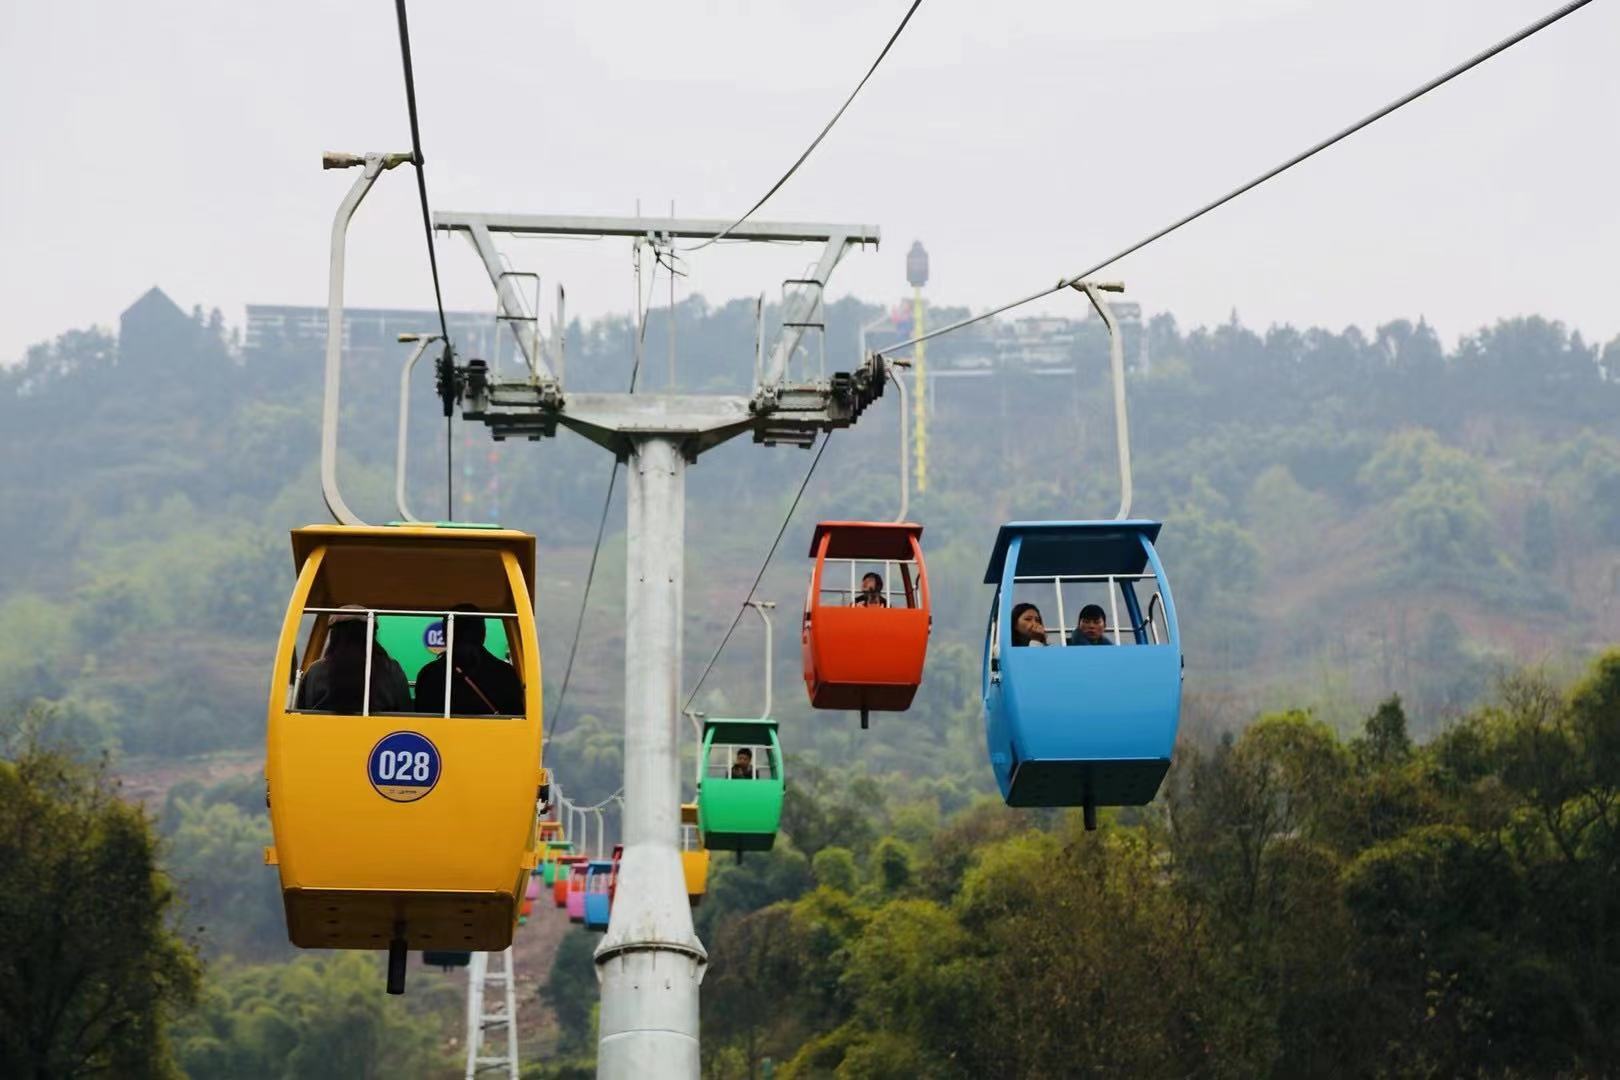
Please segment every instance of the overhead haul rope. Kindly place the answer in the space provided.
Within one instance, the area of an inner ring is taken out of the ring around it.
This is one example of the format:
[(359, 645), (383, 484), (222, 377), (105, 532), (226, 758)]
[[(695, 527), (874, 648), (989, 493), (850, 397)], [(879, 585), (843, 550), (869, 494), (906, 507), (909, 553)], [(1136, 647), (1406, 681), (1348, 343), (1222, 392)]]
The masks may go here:
[(884, 348), (882, 354), (891, 354), (939, 336), (953, 332), (1079, 284), (1082, 280), (1185, 226), (1376, 122), (1584, 7), (1593, 0), (1574, 0), (1345, 128), (1235, 189), (1073, 276), (1061, 279), (1054, 285), (982, 313)]
[(622, 786), (608, 797), (593, 805), (585, 806), (574, 802), (564, 797), (559, 797), (558, 801), (560, 805), (565, 805), (577, 812), (593, 812), (604, 808), (609, 804), (621, 798), (623, 791)]
[[(611, 467), (609, 480), (603, 504), (570, 650), (558, 699), (546, 728), (545, 743), (550, 742), (565, 701), (582, 632), (582, 628), (619, 470), (619, 462), (616, 456)], [(655, 251), (655, 263), (649, 278), (647, 303), (643, 305), (640, 281), (640, 241), (638, 241), (635, 255), (636, 277), (636, 312), (638, 327), (634, 353), (634, 361), (629, 383), (629, 392), (633, 394), (636, 390), (643, 359), (643, 348), (653, 287), (656, 283), (657, 267), (664, 264)], [(671, 273), (675, 272), (673, 266), (668, 266)]]
[(913, 0), (905, 15), (865, 74), (848, 97), (821, 131), (781, 178), (751, 207), (739, 218), (713, 237), (683, 249), (689, 251), (700, 250), (723, 239), (745, 222), (769, 200), (791, 177), (823, 140), (842, 116), (891, 50), (913, 15), (920, 6), (922, 0)]
[(820, 461), (830, 441), (831, 431), (824, 435), (822, 443), (805, 475), (776, 535), (747, 594), (739, 605), (736, 615), (682, 708), (683, 712), (690, 708), (692, 703), (739, 624), (776, 552), (785, 532)]
[(395, 1), (413, 156), (420, 203), (443, 347), (439, 368), (442, 395), (446, 395), (446, 458), (447, 520), (454, 520), (453, 479), (453, 411), (452, 402), (454, 373), (450, 365), (452, 351), (443, 304), (429, 202), (425, 184), (424, 157), (422, 152), (405, 0)]

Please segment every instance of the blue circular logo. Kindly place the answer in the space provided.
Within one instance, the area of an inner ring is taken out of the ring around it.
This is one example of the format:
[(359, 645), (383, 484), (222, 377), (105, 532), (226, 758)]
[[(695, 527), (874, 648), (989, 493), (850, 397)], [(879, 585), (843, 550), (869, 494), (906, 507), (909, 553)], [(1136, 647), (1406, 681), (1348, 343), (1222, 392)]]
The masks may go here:
[(445, 651), (446, 643), (446, 634), (444, 620), (440, 619), (428, 624), (425, 628), (423, 634), (423, 645), (431, 653), (438, 655)]
[(385, 736), (373, 747), (368, 760), (368, 777), (375, 790), (384, 797), (394, 802), (414, 802), (428, 794), (438, 782), (441, 771), (440, 755), (434, 744), (423, 735), (410, 731), (396, 731)]

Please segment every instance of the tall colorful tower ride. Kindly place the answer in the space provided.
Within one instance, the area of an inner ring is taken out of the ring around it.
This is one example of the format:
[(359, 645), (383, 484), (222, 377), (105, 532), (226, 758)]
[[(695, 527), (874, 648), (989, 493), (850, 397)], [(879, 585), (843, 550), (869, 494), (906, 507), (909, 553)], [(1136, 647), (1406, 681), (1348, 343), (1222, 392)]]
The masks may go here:
[[(914, 347), (912, 367), (914, 377), (913, 410), (913, 425), (915, 484), (917, 491), (924, 492), (927, 488), (927, 394), (926, 343), (919, 341)], [(929, 273), (929, 258), (920, 241), (916, 241), (909, 250), (906, 262), (907, 281), (913, 288), (913, 338), (926, 333), (925, 322), (926, 305), (922, 295), (922, 287), (927, 284)]]

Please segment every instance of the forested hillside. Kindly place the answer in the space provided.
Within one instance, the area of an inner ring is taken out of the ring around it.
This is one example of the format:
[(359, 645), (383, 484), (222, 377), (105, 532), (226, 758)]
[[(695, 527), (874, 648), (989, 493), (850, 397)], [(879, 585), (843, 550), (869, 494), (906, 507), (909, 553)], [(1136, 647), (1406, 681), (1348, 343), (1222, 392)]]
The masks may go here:
[[(1314, 705), (1342, 723), (1394, 691), (1405, 695), (1421, 732), (1478, 699), (1495, 664), (1552, 663), (1568, 675), (1620, 628), (1620, 341), (1600, 348), (1542, 318), (1508, 320), (1445, 347), (1424, 323), (1394, 322), (1373, 330), (1249, 330), (1237, 322), (1183, 333), (1162, 314), (1126, 341), (1134, 359), (1148, 333), (1152, 369), (1130, 376), (1138, 514), (1167, 521), (1162, 546), (1188, 635), (1188, 689), (1214, 724), (1233, 727), (1260, 707)], [(262, 664), (290, 584), (286, 529), (323, 518), (316, 475), (320, 356), (315, 352), (235, 349), (218, 314), (185, 316), (155, 290), (127, 312), (122, 341), (96, 329), (70, 332), (0, 372), (0, 516), (13, 524), (0, 557), (0, 684), (9, 700), (52, 700), (84, 741), (139, 754), (183, 754), (254, 744), (261, 724)], [(912, 494), (911, 516), (925, 524), (937, 612), (926, 716), (944, 717), (973, 678), (988, 590), (979, 584), (990, 538), (1000, 520), (1111, 514), (1117, 497), (1103, 336), (1093, 324), (1074, 346), (1075, 377), (1057, 378), (1009, 368), (997, 379), (943, 380), (934, 391), (929, 490)], [(457, 429), (458, 517), (499, 518), (541, 537), (540, 623), (553, 676), (570, 639), (610, 461), (579, 438), (493, 445), (479, 430)], [(687, 671), (693, 681), (751, 579), (809, 459), (794, 449), (764, 451), (743, 441), (706, 454), (690, 479)], [(759, 594), (791, 609), (801, 596), (808, 532), (818, 517), (891, 517), (897, 504), (896, 402), (892, 393), (831, 445)], [(346, 370), (342, 475), (351, 502), (372, 521), (394, 518), (391, 481), (399, 352), (359, 349)], [(622, 505), (613, 511), (563, 723), (590, 745), (616, 731), (622, 645)], [(751, 304), (711, 308), (697, 297), (678, 306), (678, 386), (743, 388), (751, 370)], [(571, 385), (622, 387), (633, 349), (625, 319), (571, 329)], [(416, 389), (412, 498), (424, 513), (443, 506), (443, 432), (425, 376)], [(757, 651), (745, 627), (705, 686), (702, 704), (743, 708), (757, 700)], [(849, 366), (857, 328), (880, 309), (846, 300), (829, 308), (831, 367)], [(877, 764), (936, 774), (938, 761), (911, 759), (916, 740), (879, 734)], [(794, 716), (794, 634), (778, 633), (779, 707)], [(936, 370), (980, 348), (973, 331), (935, 343)], [(646, 351), (662, 357), (665, 313), (653, 312)], [(668, 375), (650, 363), (643, 388), (656, 391)]]
[[(1084, 836), (1067, 818), (1002, 810), (984, 758), (977, 665), (989, 590), (980, 583), (996, 525), (1011, 518), (1110, 516), (1118, 497), (1103, 335), (1089, 323), (1064, 378), (1008, 366), (993, 379), (942, 380), (934, 390), (928, 491), (912, 491), (910, 516), (924, 524), (936, 617), (925, 686), (910, 714), (875, 716), (872, 729), (807, 707), (798, 684), (797, 613), (816, 519), (893, 517), (898, 499), (896, 404), (892, 394), (832, 441), (759, 591), (777, 610), (775, 712), (782, 721), (790, 805), (777, 852), (720, 869), (698, 923), (716, 961), (705, 987), (707, 1053), (714, 1076), (754, 1076), (767, 1057), (797, 1075), (1069, 1075), (1076, 1059), (1111, 1073), (1277, 1075), (1605, 1073), (1620, 1064), (1612, 1030), (1618, 991), (1620, 666), (1595, 659), (1620, 636), (1620, 340), (1600, 347), (1541, 317), (1506, 320), (1446, 345), (1421, 321), (1338, 331), (1222, 326), (1184, 330), (1166, 313), (1128, 332), (1137, 514), (1166, 521), (1161, 548), (1187, 637), (1185, 744), (1160, 802)], [(266, 666), (292, 579), (287, 529), (324, 518), (316, 469), (321, 357), (311, 349), (241, 349), (218, 314), (184, 313), (154, 290), (129, 310), (119, 331), (73, 330), (0, 371), (0, 710), (113, 765), (185, 775), (196, 755), (233, 751), (235, 777), (153, 791), (154, 828), (207, 966), (199, 1007), (170, 1036), (179, 1062), (195, 1076), (249, 1075), (293, 1045), (336, 1046), (339, 1002), (367, 1033), (371, 1068), (434, 1076), (459, 1021), (447, 987), (398, 1003), (369, 1000), (377, 972), (361, 957), (297, 959), (285, 945), (254, 756), (262, 744)], [(555, 708), (611, 461), (580, 438), (499, 444), (457, 423), (457, 517), (496, 518), (540, 537), (539, 606), (549, 709)], [(705, 454), (689, 478), (686, 671), (691, 686), (730, 622), (811, 458), (739, 442)], [(613, 508), (571, 683), (546, 759), (575, 795), (595, 801), (620, 785), (624, 511)], [(356, 350), (345, 373), (341, 474), (350, 503), (369, 520), (391, 520), (399, 352)], [(752, 303), (678, 305), (676, 385), (743, 389), (753, 367)], [(589, 1053), (594, 986), (586, 934), (566, 937), (550, 996), (564, 1034), (544, 1074)], [(758, 627), (743, 623), (695, 703), (719, 716), (757, 712), (762, 694)], [(570, 385), (622, 389), (634, 352), (628, 319), (570, 328)], [(424, 374), (413, 401), (412, 501), (424, 516), (444, 506), (444, 427)], [(858, 329), (882, 309), (848, 300), (829, 306), (828, 368), (850, 367)], [(930, 347), (936, 369), (974, 362), (985, 342), (973, 331)], [(299, 1075), (353, 1075), (335, 1052), (312, 1051)], [(662, 359), (668, 325), (655, 311), (646, 350)], [(658, 362), (642, 386), (656, 392), (669, 378)]]
[[(1183, 746), (1165, 791), (1148, 813), (1120, 813), (1094, 834), (1082, 831), (1078, 813), (1027, 814), (986, 799), (945, 820), (932, 799), (888, 798), (873, 785), (818, 784), (796, 790), (783, 825), (794, 841), (759, 864), (722, 869), (699, 916), (713, 964), (702, 998), (709, 1076), (756, 1077), (769, 1058), (779, 1077), (1370, 1076), (1606, 1076), (1620, 1059), (1620, 1033), (1610, 1019), (1620, 1004), (1620, 889), (1620, 652), (1612, 653), (1566, 696), (1536, 678), (1514, 678), (1494, 692), (1487, 707), (1420, 747), (1412, 745), (1401, 701), (1390, 698), (1347, 738), (1302, 711), (1265, 714), (1235, 738)], [(562, 957), (552, 985), (560, 1006), (589, 990), (584, 942)], [(576, 1020), (574, 1044), (589, 1048), (588, 1027)]]

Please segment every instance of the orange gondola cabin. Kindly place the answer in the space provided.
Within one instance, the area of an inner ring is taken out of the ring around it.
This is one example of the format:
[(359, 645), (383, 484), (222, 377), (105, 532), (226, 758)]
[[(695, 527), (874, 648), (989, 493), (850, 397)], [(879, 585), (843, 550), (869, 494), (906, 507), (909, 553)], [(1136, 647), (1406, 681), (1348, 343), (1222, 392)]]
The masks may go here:
[(903, 711), (910, 706), (922, 677), (931, 625), (928, 585), (920, 541), (922, 526), (911, 523), (832, 521), (817, 524), (809, 553), (815, 561), (801, 629), (804, 678), (813, 708), (861, 711), (863, 728), (869, 711)]

